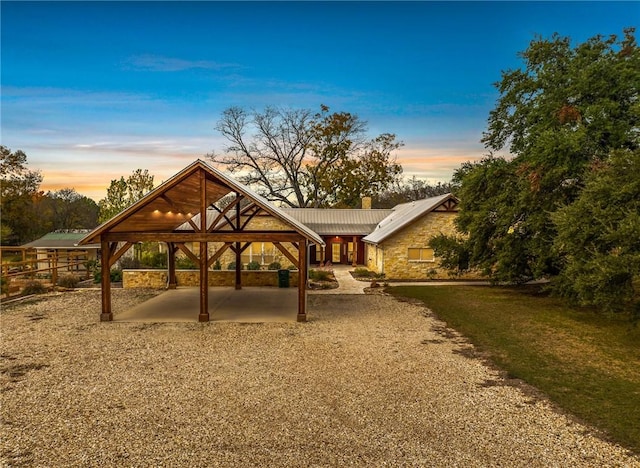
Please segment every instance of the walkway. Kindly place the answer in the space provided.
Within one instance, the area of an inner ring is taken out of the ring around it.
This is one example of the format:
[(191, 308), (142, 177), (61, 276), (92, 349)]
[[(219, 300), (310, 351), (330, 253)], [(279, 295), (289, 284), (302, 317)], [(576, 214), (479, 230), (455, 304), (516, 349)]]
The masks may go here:
[(321, 290), (311, 290), (307, 293), (312, 295), (316, 294), (338, 294), (343, 295), (364, 294), (364, 288), (369, 287), (371, 283), (358, 281), (354, 279), (350, 272), (354, 267), (347, 265), (333, 265), (333, 269), (334, 275), (339, 284), (339, 287), (335, 289)]

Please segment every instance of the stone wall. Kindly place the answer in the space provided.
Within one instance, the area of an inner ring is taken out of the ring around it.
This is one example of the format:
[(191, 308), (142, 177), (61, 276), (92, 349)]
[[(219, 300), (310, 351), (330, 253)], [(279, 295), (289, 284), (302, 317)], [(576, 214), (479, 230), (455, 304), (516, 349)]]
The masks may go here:
[[(167, 270), (138, 269), (140, 270), (123, 270), (123, 288), (166, 288), (168, 275)], [(241, 273), (242, 286), (278, 286), (278, 272), (274, 270), (258, 270), (254, 271), (244, 270)], [(229, 270), (208, 271), (209, 286), (235, 286), (235, 271)], [(176, 270), (177, 286), (199, 286), (199, 270)], [(298, 271), (294, 270), (289, 272), (290, 277), (289, 282), (290, 287), (297, 287), (298, 277)]]
[[(385, 278), (390, 280), (399, 279), (405, 280), (418, 279), (452, 279), (447, 270), (441, 267), (437, 258), (432, 261), (409, 261), (408, 254), (408, 248), (429, 248), (429, 240), (440, 234), (453, 235), (457, 233), (454, 223), (457, 213), (451, 212), (431, 212), (393, 235), (377, 246), (369, 245), (367, 263), (368, 268), (379, 273), (384, 272)], [(478, 279), (479, 275), (470, 273), (458, 278), (465, 279)]]

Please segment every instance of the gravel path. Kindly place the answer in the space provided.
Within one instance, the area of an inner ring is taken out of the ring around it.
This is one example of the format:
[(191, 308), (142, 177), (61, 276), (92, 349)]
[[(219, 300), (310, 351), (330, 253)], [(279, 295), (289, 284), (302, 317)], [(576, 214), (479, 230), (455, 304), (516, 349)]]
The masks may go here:
[[(554, 411), (546, 402), (505, 383), (499, 374), (468, 354), (470, 346), (444, 329), (422, 307), (381, 295), (309, 296), (310, 322), (299, 324), (178, 323), (174, 324), (103, 323), (97, 322), (100, 305), (99, 290), (78, 291), (35, 302), (3, 307), (1, 315), (1, 465), (6, 466), (347, 466), (507, 466), (511, 467), (610, 466), (640, 467), (640, 460), (630, 457), (623, 449), (599, 439), (589, 429)], [(114, 311), (123, 310), (155, 293), (113, 290)]]

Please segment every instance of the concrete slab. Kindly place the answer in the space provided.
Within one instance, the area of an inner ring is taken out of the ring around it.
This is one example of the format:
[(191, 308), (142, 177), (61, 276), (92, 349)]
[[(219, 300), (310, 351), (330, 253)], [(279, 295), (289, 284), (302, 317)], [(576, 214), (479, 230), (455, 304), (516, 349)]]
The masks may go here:
[[(247, 323), (282, 322), (295, 322), (297, 318), (297, 288), (243, 287), (240, 291), (233, 288), (216, 287), (209, 289), (209, 312), (211, 321), (227, 321)], [(149, 300), (144, 302), (129, 310), (114, 313), (114, 321), (123, 322), (197, 322), (199, 313), (199, 287), (184, 287), (173, 290), (168, 290)]]

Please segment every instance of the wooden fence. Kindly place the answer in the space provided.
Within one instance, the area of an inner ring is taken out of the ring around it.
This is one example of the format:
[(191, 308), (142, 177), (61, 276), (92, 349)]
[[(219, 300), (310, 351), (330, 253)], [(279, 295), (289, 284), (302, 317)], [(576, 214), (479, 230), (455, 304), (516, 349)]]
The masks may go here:
[(13, 294), (20, 293), (24, 286), (30, 281), (39, 281), (46, 286), (53, 286), (57, 285), (59, 277), (64, 274), (74, 274), (81, 279), (90, 279), (93, 273), (87, 264), (90, 257), (87, 250), (77, 250), (69, 251), (30, 249), (15, 247), (0, 247), (0, 254), (2, 261), (0, 274), (3, 297), (7, 298)]

